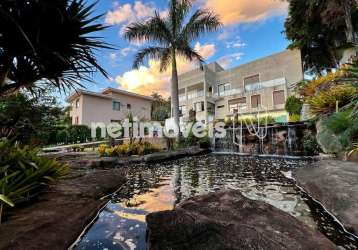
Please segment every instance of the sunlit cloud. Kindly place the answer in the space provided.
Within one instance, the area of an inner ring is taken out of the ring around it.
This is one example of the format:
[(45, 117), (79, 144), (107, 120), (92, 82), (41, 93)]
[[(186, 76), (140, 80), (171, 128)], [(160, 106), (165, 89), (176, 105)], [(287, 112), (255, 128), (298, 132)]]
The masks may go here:
[(221, 20), (224, 25), (232, 25), (242, 23), (247, 23), (261, 21), (273, 16), (280, 15), (287, 13), (288, 4), (287, 1), (277, 0), (237, 0), (233, 2), (232, 0), (202, 0), (202, 4), (204, 7), (213, 11), (220, 16)]
[(244, 56), (244, 53), (240, 52), (236, 52), (238, 53), (234, 53), (227, 56), (222, 57), (217, 60), (218, 64), (220, 64), (224, 69), (228, 69), (234, 61), (238, 61), (241, 60), (242, 56)]
[[(171, 68), (169, 68), (164, 72), (160, 72), (160, 65), (159, 61), (153, 60), (149, 60), (148, 66), (142, 66), (138, 69), (134, 69), (126, 72), (116, 77), (115, 80), (119, 87), (124, 89), (130, 91), (142, 94), (149, 95), (155, 92), (159, 93), (165, 96), (169, 95), (170, 84), (171, 74)], [(195, 44), (195, 50), (207, 60), (209, 58), (215, 54), (216, 49), (214, 44), (206, 44), (202, 45), (199, 42)], [(177, 60), (178, 71), (180, 75), (181, 74), (198, 67), (198, 64), (194, 62), (189, 62), (182, 57), (178, 57)]]
[[(152, 16), (154, 16), (156, 10), (158, 11), (156, 7), (155, 7), (153, 3), (144, 3), (140, 1), (137, 1), (132, 4), (128, 3), (122, 4), (115, 2), (113, 10), (108, 11), (105, 18), (105, 23), (109, 25), (118, 25), (120, 28), (120, 33), (122, 34), (127, 26), (131, 23), (134, 22), (144, 21), (148, 19)], [(158, 13), (163, 17), (167, 15), (168, 11), (164, 10)]]

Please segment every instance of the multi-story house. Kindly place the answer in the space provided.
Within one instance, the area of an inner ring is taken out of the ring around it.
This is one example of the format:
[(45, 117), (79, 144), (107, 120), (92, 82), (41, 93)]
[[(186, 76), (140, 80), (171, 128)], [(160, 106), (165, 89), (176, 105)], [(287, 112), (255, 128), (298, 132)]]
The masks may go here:
[(77, 91), (67, 98), (67, 102), (71, 103), (71, 108), (70, 115), (72, 119), (72, 124), (86, 125), (90, 126), (92, 122), (108, 124), (112, 122), (120, 122), (127, 118), (128, 113), (130, 112), (139, 119), (148, 121), (151, 120), (151, 104), (154, 98), (122, 90), (112, 88), (108, 88), (100, 93), (82, 90)]
[(298, 82), (303, 81), (303, 71), (302, 67), (301, 54), (299, 50), (288, 50), (263, 58), (259, 59), (232, 69), (225, 70), (216, 62), (207, 65), (202, 69), (199, 68), (186, 73), (179, 76), (179, 104), (182, 117), (180, 121), (184, 122), (189, 119), (190, 110), (194, 110), (196, 115), (196, 120), (207, 123), (217, 119), (224, 119), (231, 116), (236, 113), (240, 115), (246, 115), (257, 114), (258, 111), (265, 112), (282, 122), (287, 121), (287, 114), (284, 107), (287, 97), (294, 94), (294, 88)]

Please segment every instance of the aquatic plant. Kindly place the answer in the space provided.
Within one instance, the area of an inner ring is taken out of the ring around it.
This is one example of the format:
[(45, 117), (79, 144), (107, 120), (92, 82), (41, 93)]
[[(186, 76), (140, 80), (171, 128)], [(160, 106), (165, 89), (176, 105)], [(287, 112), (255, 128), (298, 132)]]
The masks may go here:
[(29, 146), (21, 146), (3, 138), (0, 142), (0, 224), (1, 220), (2, 214), (6, 206), (14, 207), (17, 204), (28, 201), (37, 195), (42, 188), (66, 175), (69, 171), (69, 167), (54, 160), (38, 156), (39, 149), (30, 148)]

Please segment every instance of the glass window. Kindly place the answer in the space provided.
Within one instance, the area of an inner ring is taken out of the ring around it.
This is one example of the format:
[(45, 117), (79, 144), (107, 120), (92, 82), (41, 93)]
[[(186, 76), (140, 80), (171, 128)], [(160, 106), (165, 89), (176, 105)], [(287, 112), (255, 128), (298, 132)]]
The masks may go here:
[(81, 101), (77, 100), (76, 101), (75, 107), (78, 108), (80, 107), (80, 102)]
[(131, 109), (131, 104), (127, 104), (127, 109), (131, 110), (129, 109)]
[(279, 91), (274, 91), (273, 94), (273, 99), (274, 105), (278, 105), (286, 103), (285, 102), (285, 95), (283, 90)]
[(248, 91), (255, 91), (261, 89), (262, 87), (260, 83), (259, 74), (258, 74), (244, 78), (244, 82), (245, 90)]
[(232, 113), (236, 113), (247, 108), (246, 97), (244, 97), (235, 99), (229, 101), (229, 111)]
[(218, 85), (218, 95), (220, 96), (224, 96), (228, 94), (230, 92), (231, 88), (231, 84), (229, 83), (225, 84), (222, 84)]
[(204, 111), (204, 102), (198, 102), (194, 104), (194, 109), (196, 112), (200, 112)]
[(117, 111), (121, 111), (120, 110), (121, 105), (120, 102), (116, 101), (113, 101), (113, 110)]
[(256, 108), (260, 107), (261, 103), (261, 96), (259, 95), (254, 95), (252, 96), (251, 97), (251, 106), (252, 108)]
[(182, 116), (186, 114), (186, 106), (179, 106), (179, 115)]

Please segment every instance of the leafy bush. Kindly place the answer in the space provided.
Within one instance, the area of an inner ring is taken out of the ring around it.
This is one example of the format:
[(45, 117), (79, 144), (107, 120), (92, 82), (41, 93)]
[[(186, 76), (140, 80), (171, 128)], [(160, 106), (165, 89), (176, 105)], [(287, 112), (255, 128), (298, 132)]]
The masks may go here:
[(343, 107), (351, 102), (353, 98), (358, 92), (356, 88), (350, 85), (338, 85), (340, 86), (335, 86), (327, 90), (322, 91), (317, 95), (307, 100), (310, 107), (310, 111), (315, 115), (320, 115), (329, 114), (335, 111), (336, 107), (336, 103), (338, 100), (339, 107)]
[(200, 148), (205, 149), (207, 149), (211, 147), (211, 141), (209, 137), (210, 136), (206, 136), (204, 137), (199, 139), (199, 144)]
[(107, 156), (110, 157), (117, 157), (121, 155), (129, 155), (127, 156), (136, 155), (145, 155), (153, 153), (158, 152), (161, 150), (160, 146), (152, 144), (148, 142), (136, 142), (134, 143), (126, 143), (121, 145), (117, 145), (113, 147), (109, 147), (106, 145), (101, 145), (98, 149), (98, 151), (101, 157)]
[(289, 122), (299, 122), (301, 119), (301, 115), (297, 114), (293, 114), (289, 116)]
[(91, 139), (91, 131), (89, 127), (85, 125), (73, 125), (69, 127), (67, 131), (68, 131), (69, 135), (69, 142), (74, 143), (83, 143)]
[(303, 138), (303, 146), (305, 154), (306, 155), (315, 155), (319, 153), (320, 151), (320, 147), (315, 136), (314, 135), (310, 133), (306, 133)]
[(289, 96), (286, 101), (285, 106), (286, 111), (291, 115), (300, 115), (302, 110), (303, 102), (298, 98), (294, 96)]
[(12, 207), (19, 203), (24, 202), (29, 200), (38, 194), (42, 187), (46, 186), (50, 183), (55, 181), (68, 173), (69, 168), (56, 161), (38, 156), (39, 150), (37, 149), (33, 149), (28, 146), (21, 147), (19, 144), (13, 144), (7, 140), (0, 140), (0, 209), (0, 223), (1, 221), (1, 215), (5, 205)]
[(323, 123), (327, 128), (329, 130), (333, 133), (338, 136), (340, 143), (347, 149), (351, 148), (354, 142), (358, 141), (358, 119), (351, 116), (351, 112), (350, 111), (347, 111), (343, 112), (339, 112), (332, 115), (324, 120)]

